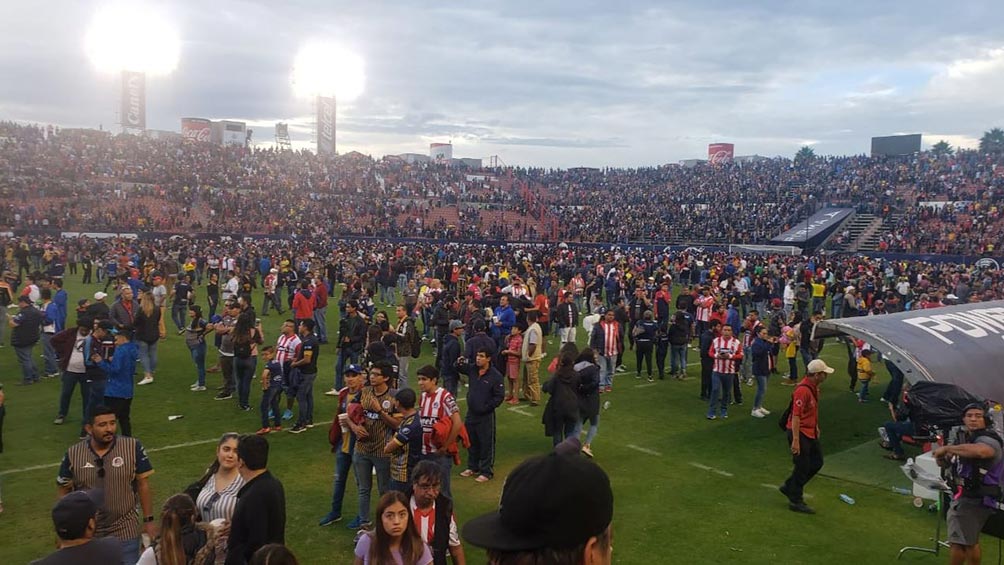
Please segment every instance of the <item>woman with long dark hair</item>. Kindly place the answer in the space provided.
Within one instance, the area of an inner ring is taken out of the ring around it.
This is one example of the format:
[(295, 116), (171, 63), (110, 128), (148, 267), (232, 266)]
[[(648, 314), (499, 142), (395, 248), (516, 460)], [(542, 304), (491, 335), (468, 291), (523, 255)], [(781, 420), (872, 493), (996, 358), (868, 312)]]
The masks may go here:
[(594, 457), (591, 448), (591, 444), (598, 432), (600, 417), (599, 387), (600, 379), (599, 367), (596, 362), (595, 352), (587, 347), (580, 352), (573, 367), (579, 379), (578, 396), (580, 415), (580, 419), (574, 434), (577, 438), (581, 432), (584, 422), (589, 421), (590, 427), (583, 442), (581, 451), (589, 457)]
[(149, 383), (153, 382), (157, 364), (157, 348), (159, 340), (164, 336), (161, 332), (160, 326), (161, 320), (161, 309), (156, 307), (154, 297), (148, 289), (140, 293), (139, 302), (140, 308), (134, 319), (135, 340), (139, 351), (139, 359), (144, 371), (143, 381)]
[(248, 411), (252, 410), (249, 403), (250, 387), (256, 370), (257, 360), (257, 346), (263, 342), (263, 338), (260, 323), (256, 322), (252, 309), (242, 311), (235, 324), (233, 341), (234, 349), (234, 367), (238, 393), (238, 403), (241, 410)]
[(434, 562), (431, 552), (420, 536), (412, 519), (408, 496), (398, 491), (392, 490), (382, 496), (377, 506), (373, 530), (362, 535), (356, 544), (354, 565), (428, 565)]
[(217, 446), (215, 459), (201, 479), (185, 490), (195, 501), (203, 521), (209, 522), (220, 519), (230, 521), (237, 501), (237, 494), (244, 485), (244, 481), (238, 471), (237, 460), (237, 446), (240, 435), (234, 432), (229, 432), (222, 435)]
[(217, 543), (216, 529), (212, 526), (199, 521), (195, 504), (187, 494), (181, 493), (171, 497), (163, 504), (160, 527), (160, 534), (150, 547), (145, 550), (136, 565), (206, 565), (223, 562), (223, 556), (218, 554), (221, 544)]
[(557, 365), (552, 378), (543, 385), (542, 390), (550, 395), (545, 407), (542, 418), (545, 429), (545, 435), (552, 437), (553, 445), (557, 445), (566, 439), (574, 436), (580, 416), (578, 393), (579, 379), (574, 367), (578, 353), (577, 346), (570, 342), (562, 345), (557, 358)]

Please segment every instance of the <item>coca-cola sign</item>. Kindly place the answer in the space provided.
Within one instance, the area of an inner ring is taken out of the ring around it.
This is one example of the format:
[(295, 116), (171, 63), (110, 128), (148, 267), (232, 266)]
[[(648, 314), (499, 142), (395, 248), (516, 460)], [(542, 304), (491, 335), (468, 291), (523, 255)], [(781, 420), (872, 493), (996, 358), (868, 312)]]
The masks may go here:
[(143, 72), (123, 71), (122, 76), (121, 118), (123, 127), (139, 129), (145, 129), (146, 124), (145, 117), (145, 76)]
[(712, 164), (722, 164), (730, 162), (734, 159), (734, 145), (729, 143), (716, 143), (709, 145), (708, 153), (708, 157)]
[(209, 119), (195, 118), (182, 118), (181, 123), (181, 128), (182, 136), (185, 141), (198, 142), (211, 142), (211, 123)]
[(335, 128), (336, 110), (335, 99), (332, 97), (318, 97), (317, 106), (317, 150), (319, 155), (335, 155)]

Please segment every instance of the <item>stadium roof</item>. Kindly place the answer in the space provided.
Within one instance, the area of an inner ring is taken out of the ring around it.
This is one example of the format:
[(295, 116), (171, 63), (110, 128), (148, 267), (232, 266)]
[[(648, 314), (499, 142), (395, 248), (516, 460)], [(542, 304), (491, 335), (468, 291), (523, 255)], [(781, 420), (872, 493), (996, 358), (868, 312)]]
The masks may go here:
[(814, 327), (813, 338), (820, 338), (847, 335), (864, 340), (904, 372), (907, 380), (912, 383), (924, 380), (956, 384), (972, 394), (994, 401), (1004, 401), (1004, 300), (913, 311), (887, 315), (846, 318), (822, 321)]

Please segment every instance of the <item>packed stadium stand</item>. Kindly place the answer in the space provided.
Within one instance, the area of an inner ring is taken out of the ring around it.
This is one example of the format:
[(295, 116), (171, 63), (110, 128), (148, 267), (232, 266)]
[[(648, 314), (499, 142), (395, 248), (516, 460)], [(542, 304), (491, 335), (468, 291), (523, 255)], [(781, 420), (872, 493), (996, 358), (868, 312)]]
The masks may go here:
[(633, 169), (569, 169), (512, 168), (476, 170), (432, 164), (409, 164), (391, 157), (378, 160), (354, 152), (328, 160), (309, 153), (163, 140), (91, 130), (65, 130), (0, 122), (0, 230), (50, 228), (68, 231), (152, 231), (183, 234), (198, 233), (296, 235), (372, 235), (459, 239), (676, 244), (691, 243), (762, 244), (824, 206), (852, 206), (858, 213), (826, 243), (834, 251), (876, 251), (978, 255), (992, 253), (1004, 244), (1004, 222), (1001, 217), (1004, 159), (1000, 154), (961, 150), (952, 155), (921, 154), (897, 158), (819, 157), (795, 161), (779, 158), (743, 163), (684, 167), (673, 165)]

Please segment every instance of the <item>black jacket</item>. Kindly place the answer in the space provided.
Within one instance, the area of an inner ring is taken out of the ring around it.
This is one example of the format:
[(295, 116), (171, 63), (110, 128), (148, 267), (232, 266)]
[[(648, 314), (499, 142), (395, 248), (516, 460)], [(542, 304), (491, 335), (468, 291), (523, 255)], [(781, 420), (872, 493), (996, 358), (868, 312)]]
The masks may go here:
[(439, 362), (441, 376), (445, 379), (446, 377), (457, 378), (459, 374), (455, 365), (462, 352), (458, 337), (448, 332), (444, 337)]
[(559, 367), (552, 378), (543, 384), (542, 390), (550, 395), (543, 412), (542, 419), (545, 430), (545, 435), (550, 437), (563, 434), (565, 423), (578, 421), (580, 413), (578, 390), (579, 390), (579, 374), (571, 367)]
[(11, 345), (15, 347), (25, 347), (33, 345), (39, 341), (41, 330), (41, 325), (45, 315), (39, 310), (31, 305), (27, 307), (20, 308), (15, 316), (20, 316), (18, 325), (11, 329)]
[[(342, 347), (349, 351), (361, 354), (365, 346), (367, 329), (366, 324), (358, 314), (354, 317), (346, 316), (341, 319), (339, 323), (339, 336), (338, 347)], [(345, 337), (349, 338), (348, 343), (344, 342)]]
[(267, 471), (245, 484), (238, 493), (238, 497), (231, 524), (226, 565), (242, 565), (248, 562), (252, 556), (260, 547), (272, 543), (284, 544), (284, 533), (286, 518), (286, 508), (283, 485)]
[(484, 376), (479, 375), (476, 365), (471, 370), (469, 377), (469, 385), (467, 397), (468, 411), (466, 415), (466, 422), (476, 423), (482, 421), (494, 412), (504, 399), (505, 394), (502, 374), (496, 369), (490, 366)]
[(598, 415), (600, 406), (599, 399), (600, 369), (595, 363), (581, 362), (574, 366), (579, 378), (578, 389), (579, 405), (581, 418), (584, 420)]
[(579, 313), (578, 306), (574, 303), (564, 302), (558, 306), (552, 316), (552, 320), (556, 322), (560, 328), (577, 327), (579, 323)]

